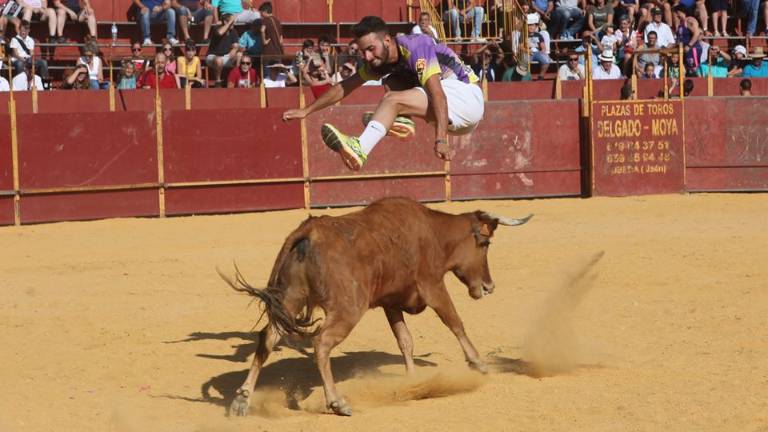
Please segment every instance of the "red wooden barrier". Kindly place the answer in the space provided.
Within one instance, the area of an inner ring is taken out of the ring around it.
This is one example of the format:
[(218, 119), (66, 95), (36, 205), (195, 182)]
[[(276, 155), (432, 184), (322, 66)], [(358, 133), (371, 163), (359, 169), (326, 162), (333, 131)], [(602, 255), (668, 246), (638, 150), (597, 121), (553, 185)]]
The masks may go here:
[[(86, 192), (87, 188), (149, 184), (157, 182), (155, 134), (153, 114), (133, 112), (129, 113), (22, 114), (18, 116), (20, 184), (23, 197), (21, 205), (21, 220), (26, 223), (33, 222), (127, 216), (157, 215), (157, 194), (153, 191)], [(72, 193), (59, 195), (38, 193), (66, 189)]]
[(577, 195), (581, 194), (580, 181), (581, 170), (580, 163), (579, 105), (577, 101), (532, 101), (528, 102), (487, 102), (484, 118), (477, 129), (469, 135), (452, 138), (452, 143), (457, 152), (451, 166), (452, 198), (457, 199)]
[[(281, 120), (283, 110), (278, 108), (262, 109), (237, 109), (206, 111), (170, 111), (165, 113), (163, 126), (164, 144), (165, 180), (171, 187), (166, 193), (166, 214), (180, 214), (304, 207), (299, 122), (286, 123)], [(242, 185), (233, 185), (237, 181), (259, 181), (293, 178), (292, 184), (288, 182)], [(223, 183), (215, 186), (173, 187), (174, 184), (187, 185), (206, 182)]]
[(6, 114), (0, 114), (0, 213), (0, 225), (9, 225), (14, 224), (13, 195), (13, 166), (10, 125), (10, 116)]
[(686, 101), (686, 144), (687, 190), (692, 191), (718, 191), (729, 190), (745, 191), (768, 190), (768, 128), (768, 108), (764, 99), (756, 98), (729, 97), (723, 98), (694, 99)]

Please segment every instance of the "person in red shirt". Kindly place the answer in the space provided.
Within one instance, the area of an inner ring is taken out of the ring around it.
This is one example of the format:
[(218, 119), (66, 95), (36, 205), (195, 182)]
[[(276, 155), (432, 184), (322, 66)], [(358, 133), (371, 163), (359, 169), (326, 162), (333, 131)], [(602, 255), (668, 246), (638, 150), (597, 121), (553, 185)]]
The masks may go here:
[[(155, 69), (149, 69), (142, 74), (137, 83), (137, 88), (150, 89), (154, 89), (158, 87), (161, 89), (174, 89), (179, 88), (177, 78), (175, 74), (166, 70), (167, 57), (162, 52), (155, 55)], [(157, 84), (159, 81), (159, 87)]]
[(239, 66), (231, 70), (228, 76), (227, 88), (251, 88), (259, 86), (260, 82), (260, 78), (253, 67), (252, 58), (247, 55), (242, 55)]

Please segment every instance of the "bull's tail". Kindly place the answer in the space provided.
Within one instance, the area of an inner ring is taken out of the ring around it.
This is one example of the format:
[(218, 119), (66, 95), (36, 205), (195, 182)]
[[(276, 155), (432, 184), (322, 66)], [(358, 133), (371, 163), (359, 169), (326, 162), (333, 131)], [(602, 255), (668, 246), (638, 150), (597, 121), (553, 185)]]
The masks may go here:
[(263, 306), (263, 310), (255, 326), (258, 326), (265, 314), (269, 322), (280, 335), (292, 335), (304, 337), (314, 336), (319, 329), (311, 329), (319, 319), (312, 319), (312, 307), (308, 304), (300, 311), (294, 314), (285, 305), (286, 287), (274, 280), (265, 288), (261, 289), (251, 286), (245, 279), (235, 264), (235, 275), (234, 280), (217, 269), (217, 271), (224, 281), (235, 291), (245, 293), (259, 300)]

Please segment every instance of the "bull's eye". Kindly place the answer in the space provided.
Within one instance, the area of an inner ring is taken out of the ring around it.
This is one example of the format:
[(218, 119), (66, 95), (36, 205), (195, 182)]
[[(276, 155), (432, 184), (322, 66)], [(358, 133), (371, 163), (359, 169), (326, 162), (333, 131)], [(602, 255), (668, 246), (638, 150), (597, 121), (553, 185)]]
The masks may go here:
[(489, 247), (491, 243), (490, 240), (484, 240), (479, 243), (479, 245), (480, 247), (487, 248)]

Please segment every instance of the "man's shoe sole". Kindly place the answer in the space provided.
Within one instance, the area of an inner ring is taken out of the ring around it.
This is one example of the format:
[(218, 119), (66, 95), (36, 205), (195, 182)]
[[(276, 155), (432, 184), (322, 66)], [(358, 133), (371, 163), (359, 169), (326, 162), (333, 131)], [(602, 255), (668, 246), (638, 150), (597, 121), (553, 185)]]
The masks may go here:
[[(403, 139), (415, 134), (415, 123), (406, 117), (398, 116), (393, 123), (387, 134), (388, 135)], [(365, 112), (362, 119), (364, 127), (368, 125), (373, 115), (373, 112)]]
[(360, 170), (362, 166), (360, 159), (355, 153), (346, 146), (344, 146), (333, 128), (328, 125), (323, 125), (321, 128), (321, 136), (324, 143), (332, 150), (340, 154), (342, 160), (349, 169), (356, 171)]

